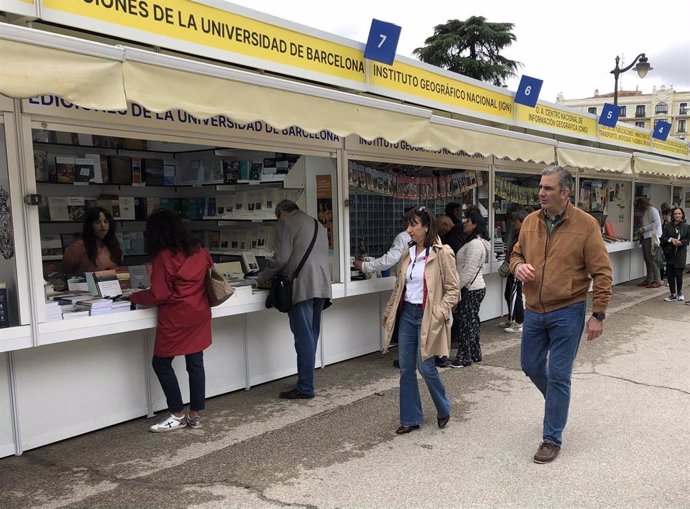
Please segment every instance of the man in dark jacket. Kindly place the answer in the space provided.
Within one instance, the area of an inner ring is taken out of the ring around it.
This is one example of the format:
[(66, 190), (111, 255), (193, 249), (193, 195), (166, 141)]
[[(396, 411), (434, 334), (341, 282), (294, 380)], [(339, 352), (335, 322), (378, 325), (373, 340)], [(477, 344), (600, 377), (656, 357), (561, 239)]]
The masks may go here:
[(326, 229), (312, 217), (300, 210), (297, 204), (289, 200), (283, 200), (276, 206), (275, 213), (278, 220), (275, 233), (274, 248), (274, 256), (258, 276), (259, 281), (262, 285), (278, 274), (292, 276), (310, 245), (314, 236), (315, 225), (317, 229), (316, 241), (301, 270), (293, 282), (293, 306), (288, 313), (291, 330), (294, 336), (297, 356), (298, 379), (296, 388), (279, 393), (282, 399), (310, 399), (314, 397), (314, 374), (315, 356), (320, 332), (321, 316), (325, 303), (331, 298), (331, 283), (328, 264), (328, 242)]

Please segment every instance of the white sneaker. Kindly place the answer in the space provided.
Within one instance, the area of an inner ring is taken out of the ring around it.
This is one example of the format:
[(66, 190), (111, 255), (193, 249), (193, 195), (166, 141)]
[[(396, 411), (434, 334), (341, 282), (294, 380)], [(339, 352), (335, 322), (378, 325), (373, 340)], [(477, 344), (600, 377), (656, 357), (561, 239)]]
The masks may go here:
[(679, 293), (677, 297), (677, 301), (685, 301), (683, 294), (681, 294)]
[(676, 295), (671, 294), (670, 296), (665, 298), (664, 301), (667, 302), (675, 302), (679, 299), (676, 296)]
[(193, 429), (197, 429), (201, 427), (202, 425), (202, 417), (198, 414), (195, 418), (191, 418), (188, 414), (186, 417), (186, 421), (189, 426)]
[(187, 421), (185, 416), (177, 417), (171, 414), (160, 422), (150, 427), (150, 431), (155, 433), (171, 431), (183, 428), (187, 426)]
[(504, 332), (513, 333), (520, 333), (524, 330), (523, 329), (522, 325), (515, 324), (511, 326), (504, 329)]

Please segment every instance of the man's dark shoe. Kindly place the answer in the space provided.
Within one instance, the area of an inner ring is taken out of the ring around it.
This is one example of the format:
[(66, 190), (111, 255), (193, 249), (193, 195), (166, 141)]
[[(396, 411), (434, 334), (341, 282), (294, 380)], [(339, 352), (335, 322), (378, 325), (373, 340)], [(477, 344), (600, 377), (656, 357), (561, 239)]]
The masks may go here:
[(300, 392), (298, 389), (295, 388), (288, 391), (281, 392), (279, 395), (279, 398), (292, 400), (297, 399), (310, 399), (314, 398), (314, 394), (308, 394)]
[(401, 425), (396, 429), (395, 433), (398, 434), (406, 434), (411, 432), (412, 431), (420, 429), (420, 425), (411, 425), (409, 426), (405, 425)]
[(441, 429), (445, 428), (445, 427), (448, 423), (450, 419), (450, 414), (444, 417), (439, 417), (438, 420), (438, 427)]
[(436, 357), (435, 360), (435, 365), (440, 368), (445, 368), (450, 367), (450, 361), (447, 356), (443, 356), (441, 357)]
[(393, 362), (393, 367), (396, 368), (400, 368), (399, 360), (397, 359), (396, 358)]
[(461, 368), (470, 366), (473, 362), (461, 361), (462, 360), (456, 358), (450, 363), (450, 367), (453, 368)]
[(557, 445), (550, 442), (542, 442), (537, 451), (533, 459), (534, 462), (540, 464), (549, 463), (556, 459), (560, 451), (560, 446)]

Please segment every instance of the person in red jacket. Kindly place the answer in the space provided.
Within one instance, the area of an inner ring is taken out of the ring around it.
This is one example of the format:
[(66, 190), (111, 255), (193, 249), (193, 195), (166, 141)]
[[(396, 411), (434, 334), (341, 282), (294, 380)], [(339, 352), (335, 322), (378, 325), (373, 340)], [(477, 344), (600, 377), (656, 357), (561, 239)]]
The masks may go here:
[[(199, 412), (205, 408), (205, 375), (202, 352), (211, 345), (211, 311), (205, 285), (206, 274), (213, 263), (209, 253), (186, 229), (178, 215), (168, 210), (153, 212), (147, 219), (145, 241), (147, 253), (153, 256), (151, 275), (151, 288), (132, 294), (131, 303), (158, 307), (157, 327), (152, 365), (165, 395), (170, 415), (149, 429), (153, 432), (170, 431), (186, 427), (198, 428), (202, 425)], [(190, 389), (190, 411), (186, 416), (178, 382), (172, 364), (174, 356), (185, 355)]]

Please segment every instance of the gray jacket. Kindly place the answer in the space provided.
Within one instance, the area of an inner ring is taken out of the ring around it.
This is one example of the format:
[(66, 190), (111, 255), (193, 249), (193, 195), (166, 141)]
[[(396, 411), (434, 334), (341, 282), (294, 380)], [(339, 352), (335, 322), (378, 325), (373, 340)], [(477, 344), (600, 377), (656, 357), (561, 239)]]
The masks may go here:
[[(280, 272), (291, 277), (309, 246), (313, 237), (315, 219), (301, 210), (297, 210), (286, 218), (279, 220), (276, 227), (274, 245), (274, 257), (270, 259), (264, 270), (265, 276), (268, 281)], [(328, 245), (327, 232), (323, 225), (318, 222), (318, 234), (313, 249), (293, 284), (293, 304), (313, 298), (323, 298), (330, 299), (332, 295), (330, 276), (328, 265)]]

